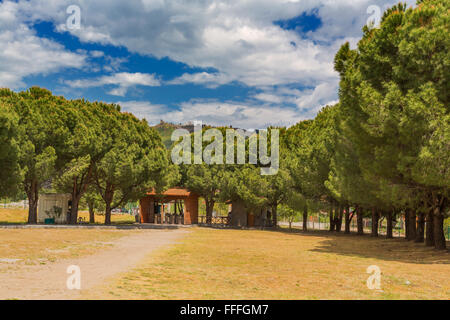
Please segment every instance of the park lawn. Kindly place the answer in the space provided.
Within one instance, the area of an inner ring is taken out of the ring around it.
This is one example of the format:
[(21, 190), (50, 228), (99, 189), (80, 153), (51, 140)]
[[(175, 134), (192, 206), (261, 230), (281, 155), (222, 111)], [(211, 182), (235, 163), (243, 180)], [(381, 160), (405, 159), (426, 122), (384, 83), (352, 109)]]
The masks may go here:
[[(326, 232), (300, 233), (247, 230), (224, 230), (196, 228), (181, 242), (150, 256), (138, 267), (120, 276), (106, 285), (87, 292), (85, 298), (90, 299), (446, 299), (450, 299), (450, 254), (446, 252), (439, 252), (419, 244), (409, 243), (402, 239), (391, 240), (342, 235), (331, 235)], [(378, 265), (382, 271), (381, 284), (382, 291), (374, 291), (367, 288), (366, 281), (370, 275), (365, 272), (370, 265)]]
[[(0, 208), (0, 224), (26, 224), (28, 215), (28, 211), (24, 209), (10, 209)], [(131, 224), (135, 223), (135, 219), (133, 215), (125, 214), (112, 214), (111, 216), (112, 224)], [(95, 217), (96, 224), (103, 224), (105, 219), (105, 215), (96, 214)], [(85, 211), (79, 211), (79, 217), (82, 217), (85, 221), (89, 222), (89, 213)]]
[(106, 230), (84, 229), (0, 229), (0, 266), (6, 267), (5, 260), (18, 259), (13, 265), (28, 264), (28, 265), (39, 264), (44, 264), (67, 258), (74, 258), (95, 253), (101, 250), (112, 246), (112, 241), (131, 234), (132, 230)]

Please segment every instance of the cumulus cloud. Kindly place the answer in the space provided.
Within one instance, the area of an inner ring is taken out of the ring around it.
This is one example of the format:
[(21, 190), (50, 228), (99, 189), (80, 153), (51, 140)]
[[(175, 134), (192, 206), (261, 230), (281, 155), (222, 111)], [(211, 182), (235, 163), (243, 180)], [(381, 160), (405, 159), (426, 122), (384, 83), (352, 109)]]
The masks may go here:
[(338, 85), (338, 81), (332, 81), (328, 82), (324, 82), (311, 89), (304, 89), (302, 90), (283, 87), (275, 89), (270, 89), (254, 95), (253, 98), (267, 104), (276, 105), (295, 105), (297, 109), (297, 112), (307, 118), (313, 118), (320, 109), (327, 105), (333, 105), (338, 103), (337, 97)]
[(156, 78), (154, 74), (130, 73), (123, 72), (121, 73), (116, 73), (112, 75), (104, 76), (94, 79), (87, 79), (69, 80), (64, 82), (72, 88), (85, 88), (105, 86), (111, 85), (115, 87), (108, 92), (112, 95), (124, 96), (127, 92), (130, 87), (141, 86), (148, 86), (152, 87), (156, 86), (160, 86), (160, 81)]
[[(201, 0), (187, 2), (182, 0), (162, 1), (139, 1), (125, 2), (117, 0), (101, 0), (81, 3), (82, 24), (80, 30), (67, 30), (65, 23), (65, 8), (74, 1), (54, 1), (32, 0), (19, 3), (29, 19), (51, 19), (58, 27), (59, 31), (67, 31), (80, 38), (81, 41), (124, 46), (131, 51), (160, 58), (167, 57), (194, 67), (213, 68), (219, 72), (220, 77), (215, 79), (217, 85), (233, 81), (238, 81), (250, 86), (279, 85), (294, 83), (305, 85), (313, 85), (323, 80), (336, 77), (332, 63), (322, 52), (327, 51), (328, 44), (324, 46), (305, 38), (293, 31), (283, 30), (272, 21), (290, 18), (321, 5), (316, 1), (286, 1), (256, 0), (231, 2), (222, 0), (211, 1)], [(195, 83), (206, 79), (203, 74), (192, 77), (186, 77), (176, 80), (185, 83), (190, 80)]]
[[(76, 1), (20, 0), (16, 3), (7, 1), (0, 4), (4, 10), (0, 10), (0, 30), (0, 44), (19, 42), (15, 50), (12, 45), (8, 55), (0, 51), (0, 81), (7, 84), (18, 84), (26, 75), (57, 70), (63, 67), (80, 67), (83, 63), (83, 54), (70, 53), (55, 43), (36, 37), (26, 24), (38, 21), (52, 21), (60, 32), (69, 32), (85, 43), (98, 43), (125, 47), (132, 53), (159, 58), (169, 58), (192, 67), (215, 71), (209, 72), (186, 73), (163, 84), (180, 85), (191, 83), (213, 88), (232, 82), (238, 82), (252, 88), (255, 93), (250, 102), (228, 102), (193, 100), (180, 105), (178, 110), (169, 112), (175, 119), (188, 119), (190, 113), (221, 123), (233, 118), (233, 122), (243, 126), (249, 123), (256, 128), (256, 121), (250, 120), (251, 116), (265, 124), (270, 118), (273, 124), (290, 119), (290, 124), (303, 117), (313, 117), (320, 107), (337, 101), (338, 76), (333, 69), (333, 58), (340, 45), (348, 40), (354, 47), (361, 34), (361, 29), (369, 17), (366, 9), (371, 5), (377, 5), (383, 10), (398, 0), (253, 0), (241, 1), (219, 0), (152, 0), (130, 1), (114, 0)], [(105, 66), (104, 70), (113, 75), (90, 79), (83, 79), (67, 82), (71, 87), (111, 86), (109, 93), (123, 97), (130, 88), (138, 85), (149, 86), (162, 85), (154, 75), (119, 73), (120, 61), (117, 66)], [(322, 22), (319, 29), (304, 33), (298, 30), (285, 30), (272, 22), (295, 18), (305, 13), (310, 14), (314, 13)], [(77, 30), (68, 30), (65, 24), (67, 18), (66, 7), (77, 3), (81, 9), (81, 28)], [(35, 63), (19, 58), (29, 51), (33, 59), (44, 62)], [(101, 53), (91, 52), (92, 57), (100, 57)], [(161, 110), (157, 108), (150, 104), (150, 110)], [(146, 116), (151, 117), (159, 115), (152, 112)], [(407, 0), (407, 4), (413, 4), (415, 0)], [(16, 22), (7, 24), (12, 19)]]
[(203, 85), (209, 88), (216, 88), (219, 86), (230, 82), (231, 78), (230, 76), (220, 73), (214, 73), (201, 72), (197, 73), (186, 73), (179, 77), (167, 82), (167, 84), (176, 85), (181, 85), (191, 83), (199, 85)]
[(156, 124), (161, 120), (176, 123), (181, 123), (197, 121), (203, 121), (203, 123), (216, 126), (228, 126), (231, 124), (236, 127), (247, 129), (256, 129), (263, 128), (270, 125), (284, 126), (288, 126), (305, 118), (299, 114), (295, 108), (286, 108), (248, 104), (237, 102), (222, 102), (215, 100), (195, 100), (183, 103), (176, 109), (169, 108), (162, 105), (156, 105), (148, 102), (138, 101), (132, 101), (116, 102), (122, 106), (122, 111), (130, 112), (141, 118), (145, 119), (151, 124)]
[[(83, 41), (125, 46), (130, 51), (159, 58), (168, 57), (195, 67), (213, 68), (226, 75), (229, 81), (240, 81), (250, 86), (298, 83), (305, 85), (314, 85), (321, 81), (336, 77), (330, 57), (334, 51), (330, 50), (342, 43), (344, 38), (355, 39), (361, 35), (361, 29), (368, 19), (367, 8), (371, 5), (378, 5), (381, 9), (396, 2), (395, 0), (284, 0), (280, 1), (266, 0), (233, 1), (223, 0), (195, 0), (187, 2), (183, 0), (148, 0), (124, 2), (120, 0), (99, 0), (80, 3), (82, 18), (81, 30), (66, 30), (64, 10), (73, 0), (58, 1), (32, 0), (22, 5), (31, 11), (30, 16), (41, 16), (51, 18), (58, 26), (59, 30), (69, 31)], [(318, 30), (302, 35), (293, 30), (284, 30), (272, 22), (314, 12), (323, 22)]]
[(86, 61), (86, 55), (68, 51), (61, 45), (53, 41), (36, 36), (35, 32), (31, 29), (19, 17), (19, 13), (20, 5), (14, 2), (5, 1), (0, 3), (0, 49), (0, 87), (8, 87), (13, 89), (24, 88), (23, 78), (28, 76), (40, 74), (46, 74), (60, 71), (65, 68), (80, 68), (84, 66)]

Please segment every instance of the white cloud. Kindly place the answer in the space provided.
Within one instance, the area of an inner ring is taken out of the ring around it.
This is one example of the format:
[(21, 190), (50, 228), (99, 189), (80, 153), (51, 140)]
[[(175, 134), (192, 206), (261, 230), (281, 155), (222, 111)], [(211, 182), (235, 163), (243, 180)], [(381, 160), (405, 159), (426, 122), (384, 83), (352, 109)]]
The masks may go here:
[[(98, 0), (90, 2), (82, 2), (81, 9), (82, 21), (80, 30), (68, 30), (83, 41), (125, 46), (130, 51), (159, 58), (168, 57), (195, 67), (214, 68), (220, 76), (214, 84), (219, 85), (232, 81), (239, 81), (250, 86), (282, 85), (295, 83), (308, 86), (315, 85), (325, 79), (336, 78), (331, 60), (322, 52), (327, 52), (329, 45), (322, 45), (301, 37), (297, 32), (284, 30), (272, 23), (276, 20), (288, 19), (319, 6), (325, 1), (283, 1), (261, 0), (239, 1), (233, 2), (222, 0), (211, 1), (201, 0), (187, 2), (182, 0), (162, 1), (139, 1), (125, 2), (117, 0)], [(60, 30), (65, 30), (65, 9), (73, 0), (59, 1), (33, 0), (19, 3), (30, 19), (52, 19)], [(205, 78), (185, 77), (177, 80), (185, 82), (190, 80), (197, 83)]]
[(338, 83), (336, 82), (332, 83), (324, 82), (315, 87), (313, 90), (308, 90), (304, 91), (295, 99), (295, 103), (300, 110), (303, 114), (308, 114), (312, 117), (323, 107), (327, 105), (332, 105), (338, 102), (336, 93), (338, 89)]
[(159, 120), (163, 120), (164, 114), (174, 111), (168, 109), (167, 107), (163, 105), (153, 104), (149, 102), (143, 101), (125, 101), (123, 102), (114, 102), (121, 106), (121, 111), (131, 113), (137, 117), (141, 119), (146, 119), (151, 124), (155, 124), (159, 122)]
[(274, 93), (260, 93), (255, 95), (254, 94), (253, 98), (267, 103), (280, 104), (287, 101), (283, 97)]
[(299, 114), (300, 114), (307, 118), (313, 118), (320, 109), (327, 105), (335, 105), (338, 101), (337, 93), (338, 89), (338, 81), (331, 81), (329, 82), (323, 82), (312, 89), (306, 89), (302, 90), (283, 87), (273, 90), (274, 89), (269, 89), (261, 93), (254, 95), (253, 98), (272, 105), (295, 105)]
[(170, 109), (165, 106), (152, 104), (148, 102), (136, 101), (116, 102), (122, 106), (122, 111), (131, 112), (140, 118), (144, 118), (151, 124), (157, 124), (161, 120), (174, 123), (183, 123), (191, 121), (203, 121), (203, 123), (216, 126), (227, 126), (231, 125), (245, 129), (254, 129), (263, 128), (269, 125), (287, 126), (304, 119), (295, 108), (285, 108), (255, 105), (236, 102), (221, 102), (213, 100), (193, 100), (193, 101), (182, 103), (178, 110)]
[(322, 0), (318, 10), (318, 14), (322, 21), (322, 26), (317, 30), (308, 34), (308, 36), (316, 40), (328, 42), (334, 39), (347, 37), (350, 38), (359, 38), (361, 35), (361, 30), (373, 13), (368, 14), (367, 9), (371, 6), (376, 6), (380, 8), (382, 14), (388, 8), (400, 2), (405, 3), (409, 6), (414, 6), (417, 0), (404, 0), (400, 1), (396, 0), (343, 0), (339, 1), (333, 0)]
[(89, 79), (69, 80), (64, 82), (72, 88), (85, 88), (106, 86), (111, 85), (116, 86), (108, 92), (112, 95), (120, 96), (124, 96), (127, 92), (130, 87), (141, 86), (148, 86), (152, 87), (156, 86), (160, 86), (160, 81), (156, 78), (154, 74), (134, 73), (129, 73), (124, 72), (120, 73), (116, 73), (112, 75), (104, 76), (94, 79)]
[[(80, 67), (83, 63), (83, 55), (67, 52), (55, 43), (35, 37), (25, 23), (39, 21), (53, 21), (59, 31), (68, 31), (83, 42), (107, 44), (126, 47), (131, 52), (158, 58), (167, 58), (196, 67), (216, 70), (212, 72), (187, 73), (167, 83), (174, 84), (194, 83), (212, 88), (235, 81), (254, 88), (258, 93), (253, 97), (254, 102), (221, 103), (202, 101), (190, 102), (180, 105), (181, 114), (174, 111), (171, 115), (185, 120), (189, 111), (219, 121), (228, 120), (227, 112), (237, 115), (234, 123), (256, 123), (248, 118), (252, 111), (262, 124), (269, 119), (276, 121), (291, 118), (291, 123), (299, 118), (298, 113), (312, 118), (321, 106), (336, 101), (338, 77), (333, 68), (333, 56), (343, 42), (350, 41), (354, 47), (361, 34), (361, 29), (368, 19), (367, 9), (369, 5), (379, 5), (384, 11), (384, 5), (393, 5), (398, 0), (253, 0), (241, 1), (219, 0), (149, 0), (133, 1), (111, 0), (79, 1), (81, 12), (81, 30), (66, 30), (66, 6), (74, 4), (73, 0), (50, 1), (46, 0), (19, 1), (18, 3), (7, 1), (0, 4), (4, 8), (15, 7), (9, 14), (0, 9), (0, 45), (11, 42), (1, 39), (10, 33), (21, 43), (6, 59), (0, 51), (0, 82), (17, 84), (24, 76), (41, 72), (50, 72), (63, 67)], [(115, 74), (90, 80), (77, 80), (67, 83), (74, 87), (80, 87), (112, 85), (111, 94), (122, 96), (126, 94), (129, 88), (139, 85), (149, 86), (160, 85), (153, 75), (118, 73), (120, 65), (119, 61), (117, 66), (105, 66), (104, 70)], [(302, 35), (293, 30), (284, 30), (272, 22), (289, 19), (314, 11), (323, 22), (319, 29)], [(283, 104), (297, 106), (297, 110), (282, 108)], [(23, 61), (12, 59), (15, 55), (24, 57)], [(29, 37), (20, 35), (21, 27)], [(32, 58), (25, 61), (26, 51)], [(11, 19), (15, 21), (12, 25), (8, 24)], [(415, 0), (407, 0), (409, 5)], [(273, 117), (264, 119), (259, 116)]]
[(104, 56), (104, 52), (96, 50), (92, 50), (94, 51), (90, 51), (90, 55), (95, 58), (99, 58)]
[(184, 84), (191, 83), (199, 85), (203, 85), (209, 88), (216, 88), (221, 85), (231, 82), (231, 77), (221, 73), (214, 73), (200, 72), (191, 74), (190, 73), (186, 73), (179, 77), (167, 82), (167, 84), (180, 85)]
[(14, 89), (22, 88), (25, 86), (23, 79), (28, 76), (40, 74), (46, 74), (60, 71), (65, 68), (80, 68), (84, 66), (86, 61), (86, 56), (83, 54), (73, 53), (68, 51), (61, 45), (50, 40), (39, 38), (19, 17), (20, 4), (7, 1), (0, 4), (0, 87), (8, 87)]

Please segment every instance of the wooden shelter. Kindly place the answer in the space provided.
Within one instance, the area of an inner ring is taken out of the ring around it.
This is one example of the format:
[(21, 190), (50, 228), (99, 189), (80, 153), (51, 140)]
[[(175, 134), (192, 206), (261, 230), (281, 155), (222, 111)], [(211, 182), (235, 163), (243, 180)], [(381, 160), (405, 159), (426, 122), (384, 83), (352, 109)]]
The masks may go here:
[[(140, 213), (141, 223), (158, 223), (181, 224), (187, 225), (198, 224), (198, 195), (186, 189), (178, 188), (167, 189), (163, 194), (157, 194), (154, 190), (147, 193), (145, 197), (140, 200)], [(169, 203), (175, 203), (175, 208), (180, 208), (178, 213), (165, 212), (165, 205), (163, 205)], [(184, 202), (184, 206), (176, 206), (180, 202)]]
[(269, 207), (265, 207), (255, 210), (251, 212), (246, 209), (245, 204), (241, 201), (233, 201), (228, 203), (230, 206), (230, 210), (229, 214), (230, 220), (229, 225), (233, 227), (247, 228), (262, 227), (269, 227), (273, 226), (271, 210)]

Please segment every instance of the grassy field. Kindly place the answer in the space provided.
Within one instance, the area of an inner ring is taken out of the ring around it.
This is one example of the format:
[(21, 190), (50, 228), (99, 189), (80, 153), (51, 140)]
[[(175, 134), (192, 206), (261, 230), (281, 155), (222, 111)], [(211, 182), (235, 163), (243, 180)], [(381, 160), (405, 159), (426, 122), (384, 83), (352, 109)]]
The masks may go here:
[(0, 259), (19, 259), (20, 264), (45, 264), (49, 262), (54, 262), (60, 259), (80, 257), (80, 256), (92, 254), (110, 246), (110, 242), (124, 236), (128, 235), (133, 231), (101, 230), (73, 229), (57, 230), (35, 229), (0, 229)]
[[(27, 221), (27, 214), (28, 216), (27, 210), (19, 209), (8, 209), (0, 208), (0, 224), (25, 224)], [(112, 214), (111, 220), (113, 224), (130, 224), (135, 222), (134, 216), (126, 214)], [(106, 216), (97, 214), (95, 216), (95, 220), (97, 224), (103, 224)], [(79, 212), (79, 217), (85, 218), (85, 221), (89, 221), (89, 213), (84, 211)]]
[[(161, 251), (150, 257), (139, 267), (119, 277), (108, 285), (87, 293), (85, 298), (98, 299), (285, 299), (450, 299), (450, 253), (441, 252), (399, 239), (394, 240), (374, 239), (368, 236), (362, 237), (339, 235), (331, 235), (325, 232), (299, 233), (260, 231), (199, 229), (195, 229), (181, 243)], [(368, 290), (366, 283), (370, 275), (365, 272), (370, 265), (378, 265), (382, 271), (381, 291)]]

